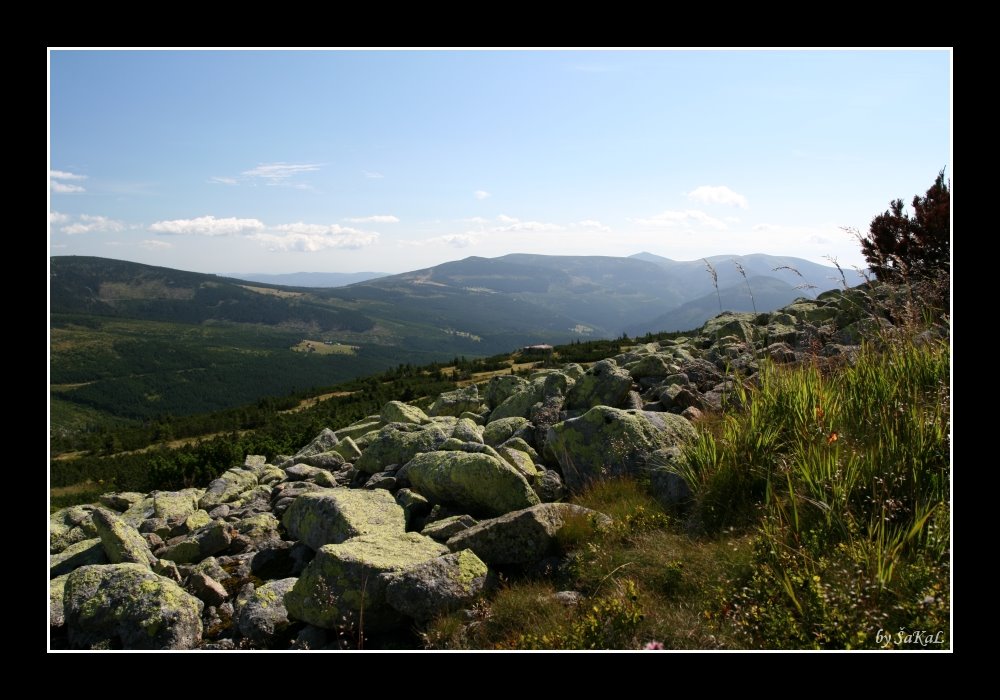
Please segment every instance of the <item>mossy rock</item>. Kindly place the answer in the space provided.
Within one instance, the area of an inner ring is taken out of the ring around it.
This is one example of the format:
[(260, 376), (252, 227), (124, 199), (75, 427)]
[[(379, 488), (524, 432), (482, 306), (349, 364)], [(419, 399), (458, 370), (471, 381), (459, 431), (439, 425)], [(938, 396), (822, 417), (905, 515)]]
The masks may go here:
[(386, 583), (386, 600), (390, 606), (402, 614), (420, 621), (426, 621), (470, 605), (483, 590), (489, 578), (489, 568), (470, 550), (463, 550), (426, 561), (402, 572), (385, 575)]
[(544, 392), (544, 377), (534, 382), (520, 386), (491, 412), (488, 426), (497, 420), (515, 417), (527, 419), (532, 406), (542, 401)]
[(484, 396), (487, 407), (492, 410), (499, 406), (511, 396), (529, 385), (529, 382), (523, 378), (513, 375), (492, 376), (486, 388)]
[(85, 566), (69, 574), (65, 584), (65, 616), (70, 646), (77, 649), (114, 648), (147, 650), (195, 648), (201, 640), (203, 603), (170, 580), (156, 574), (140, 564), (122, 563), (103, 566)]
[(255, 589), (238, 611), (238, 628), (243, 635), (260, 643), (266, 643), (287, 628), (290, 622), (284, 600), (287, 593), (291, 591), (298, 579), (294, 578), (286, 578), (269, 582)]
[(448, 548), (427, 537), (414, 533), (397, 534), (374, 534), (359, 536), (338, 544), (331, 544), (321, 547), (294, 586), (285, 596), (285, 603), (290, 617), (322, 628), (335, 629), (351, 622), (360, 624), (362, 612), (365, 630), (387, 629), (400, 623), (402, 616), (387, 604), (385, 597), (386, 580), (383, 575), (405, 571), (431, 559), (448, 553)]
[(74, 543), (60, 552), (50, 556), (50, 579), (69, 573), (78, 568), (88, 565), (104, 564), (108, 562), (100, 537), (96, 537)]
[(566, 410), (588, 409), (597, 405), (616, 406), (625, 401), (632, 386), (632, 376), (612, 360), (603, 360), (596, 363), (575, 383), (566, 396), (565, 405)]
[(148, 568), (157, 560), (150, 551), (146, 541), (138, 531), (126, 523), (113, 512), (103, 508), (95, 510), (93, 517), (107, 558), (112, 563), (136, 563)]
[(433, 424), (417, 429), (407, 424), (391, 424), (381, 429), (375, 439), (364, 451), (354, 464), (357, 470), (372, 474), (382, 471), (388, 466), (404, 464), (420, 453), (436, 450), (450, 435), (451, 430), (447, 432), (439, 425)]
[(582, 416), (554, 425), (549, 429), (546, 442), (560, 464), (565, 484), (573, 492), (594, 480), (625, 475), (635, 475), (646, 469), (649, 456), (657, 449), (685, 444), (697, 438), (695, 430), (688, 420), (675, 414), (617, 409), (599, 405)]
[(284, 514), (283, 523), (290, 536), (301, 541), (312, 549), (317, 550), (326, 544), (339, 543), (356, 536), (375, 533), (402, 534), (405, 530), (404, 512), (389, 492), (381, 489), (368, 490), (337, 488), (326, 489), (304, 494), (296, 499)]
[(493, 420), (484, 428), (483, 437), (483, 442), (495, 448), (510, 438), (520, 430), (529, 424), (528, 418), (520, 417), (512, 417)]
[(396, 423), (407, 423), (417, 425), (425, 424), (430, 422), (429, 418), (421, 409), (411, 406), (399, 401), (392, 401), (384, 405), (380, 413), (380, 418), (383, 424)]
[(496, 515), (526, 507), (538, 503), (538, 498), (525, 477), (516, 469), (502, 460), (491, 455), (454, 451), (437, 451), (418, 455), (406, 465), (407, 473), (414, 490), (433, 500), (456, 504), (469, 512)]
[(218, 505), (235, 501), (245, 492), (255, 488), (258, 484), (256, 474), (252, 471), (234, 468), (226, 471), (218, 478), (212, 481), (204, 494), (198, 501), (197, 507), (208, 511)]
[(483, 403), (479, 395), (478, 388), (475, 384), (440, 394), (428, 412), (430, 416), (451, 416), (458, 417), (464, 412), (478, 413), (483, 407)]
[(470, 548), (478, 557), (491, 566), (534, 563), (555, 552), (560, 531), (567, 523), (591, 527), (595, 532), (611, 524), (611, 519), (607, 515), (577, 505), (562, 503), (544, 503), (481, 522), (451, 537), (447, 543), (452, 552)]

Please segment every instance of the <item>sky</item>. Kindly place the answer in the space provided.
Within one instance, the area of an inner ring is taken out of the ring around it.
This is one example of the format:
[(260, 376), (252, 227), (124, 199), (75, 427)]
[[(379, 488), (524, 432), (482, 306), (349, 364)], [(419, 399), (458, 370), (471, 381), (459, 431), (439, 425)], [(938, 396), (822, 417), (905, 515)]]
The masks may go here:
[(844, 226), (863, 231), (893, 200), (925, 193), (942, 167), (952, 177), (951, 53), (947, 50), (881, 51), (93, 51), (51, 49), (49, 56), (49, 255), (95, 255), (208, 273), (404, 272), (474, 255), (492, 257), (512, 253), (625, 256), (645, 251), (677, 260), (756, 253), (794, 256), (826, 264), (832, 255), (845, 267), (865, 264), (856, 241)]

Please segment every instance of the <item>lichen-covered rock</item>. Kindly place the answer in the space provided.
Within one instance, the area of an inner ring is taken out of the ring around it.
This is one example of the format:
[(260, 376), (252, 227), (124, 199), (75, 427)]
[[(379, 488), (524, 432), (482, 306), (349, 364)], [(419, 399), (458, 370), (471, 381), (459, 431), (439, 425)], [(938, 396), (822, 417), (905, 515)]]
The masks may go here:
[(544, 377), (537, 380), (520, 386), (490, 413), (490, 420), (487, 427), (494, 422), (506, 418), (528, 418), (532, 407), (543, 400), (545, 383)]
[(631, 376), (635, 379), (647, 377), (658, 378), (664, 378), (675, 373), (676, 369), (670, 360), (672, 359), (660, 354), (655, 354), (646, 356), (630, 366), (628, 370)]
[(710, 389), (723, 379), (722, 375), (718, 369), (713, 364), (701, 359), (697, 359), (686, 363), (681, 366), (681, 370), (700, 391), (706, 391)]
[(440, 394), (432, 405), (429, 411), (429, 416), (451, 416), (458, 417), (465, 411), (477, 413), (482, 409), (482, 402), (476, 384)]
[(268, 464), (261, 471), (254, 471), (257, 475), (258, 483), (262, 485), (272, 485), (284, 480), (286, 477), (285, 471), (274, 465)]
[(70, 646), (77, 649), (100, 648), (147, 649), (192, 649), (201, 641), (202, 630), (201, 615), (203, 604), (171, 581), (138, 564), (123, 563), (104, 566), (86, 566), (69, 574), (65, 586), (65, 614)]
[(65, 583), (68, 578), (68, 573), (49, 580), (49, 622), (50, 630), (54, 631), (62, 627), (65, 623), (64, 602)]
[(361, 451), (358, 447), (353, 438), (346, 436), (332, 449), (344, 458), (346, 462), (353, 463), (362, 455)]
[(402, 534), (405, 530), (404, 512), (390, 493), (384, 490), (358, 490), (338, 488), (321, 490), (300, 496), (283, 515), (283, 524), (290, 535), (316, 551), (326, 544), (343, 542), (348, 539), (360, 535), (380, 532), (388, 534)]
[(502, 514), (538, 503), (538, 499), (527, 480), (519, 471), (502, 460), (490, 455), (453, 451), (438, 451), (418, 455), (407, 464), (407, 475), (414, 489), (430, 499), (455, 504), (473, 513)]
[(500, 447), (510, 448), (525, 453), (534, 462), (538, 462), (540, 458), (536, 450), (521, 437), (512, 437), (503, 443)]
[(158, 557), (179, 563), (196, 563), (209, 556), (222, 552), (227, 549), (232, 541), (233, 530), (230, 525), (222, 521), (215, 521), (187, 535), (182, 541), (169, 545), (156, 553)]
[(161, 518), (168, 521), (178, 521), (184, 519), (198, 509), (198, 502), (204, 490), (192, 488), (174, 492), (158, 491), (151, 493), (153, 501), (153, 512), (152, 517)]
[(380, 415), (381, 420), (384, 424), (395, 423), (407, 423), (417, 425), (425, 424), (430, 422), (429, 418), (422, 410), (399, 401), (391, 401), (382, 408)]
[(611, 520), (607, 515), (579, 506), (563, 503), (545, 503), (484, 521), (451, 537), (446, 544), (453, 552), (469, 548), (488, 565), (525, 564), (539, 561), (555, 550), (558, 534), (568, 521), (581, 526), (592, 527), (595, 531), (610, 524)]
[(702, 328), (701, 335), (712, 340), (717, 340), (726, 336), (734, 335), (742, 341), (752, 343), (754, 339), (753, 323), (755, 319), (755, 315), (751, 313), (744, 313), (724, 312), (706, 322)]
[(428, 524), (421, 530), (421, 534), (432, 538), (440, 542), (445, 542), (454, 535), (467, 529), (477, 524), (477, 520), (468, 515), (465, 514), (446, 517)]
[(344, 428), (338, 430), (335, 434), (340, 441), (342, 441), (349, 437), (356, 441), (361, 436), (373, 431), (378, 430), (382, 424), (379, 416), (371, 416), (354, 423)]
[(334, 629), (348, 621), (358, 623), (362, 609), (365, 629), (382, 629), (400, 621), (400, 614), (386, 604), (384, 574), (404, 571), (431, 559), (448, 553), (448, 548), (431, 539), (415, 533), (392, 535), (381, 533), (355, 537), (338, 544), (322, 546), (284, 600), (290, 617), (327, 629)]
[(329, 475), (329, 471), (325, 469), (301, 463), (298, 463), (284, 469), (288, 481), (297, 481), (314, 480), (319, 475), (324, 472)]
[(227, 503), (237, 500), (243, 493), (256, 487), (258, 482), (254, 472), (236, 468), (228, 470), (218, 478), (212, 481), (204, 494), (199, 500), (196, 506), (207, 511), (223, 503)]
[(238, 625), (240, 632), (245, 636), (258, 642), (266, 642), (282, 631), (289, 625), (288, 612), (284, 603), (285, 596), (295, 585), (297, 578), (286, 578), (279, 580), (271, 581), (255, 589), (239, 610)]
[(488, 445), (496, 447), (512, 437), (516, 433), (529, 424), (528, 418), (518, 416), (493, 420), (485, 426), (483, 433), (483, 442)]
[(696, 431), (686, 419), (674, 414), (617, 409), (598, 405), (584, 415), (555, 425), (548, 431), (547, 444), (559, 462), (565, 484), (571, 491), (579, 489), (592, 480), (637, 473), (647, 468), (649, 456), (657, 449), (684, 444), (696, 438)]
[(435, 423), (419, 429), (415, 429), (407, 424), (391, 424), (381, 429), (375, 439), (364, 451), (362, 455), (355, 463), (355, 467), (360, 471), (372, 474), (382, 471), (391, 464), (403, 465), (419, 453), (436, 450), (451, 435)]
[(386, 575), (386, 602), (399, 612), (418, 621), (425, 621), (468, 605), (480, 594), (486, 584), (489, 572), (488, 567), (470, 549), (435, 558), (404, 571)]
[(502, 445), (496, 449), (502, 459), (515, 468), (530, 481), (537, 475), (538, 471), (534, 464), (530, 455), (524, 451), (512, 447), (507, 445)]
[(407, 488), (402, 488), (397, 491), (394, 496), (397, 503), (402, 507), (407, 528), (411, 528), (412, 524), (419, 518), (424, 516), (430, 511), (431, 506), (428, 500), (420, 494)]
[(94, 510), (93, 519), (107, 558), (112, 563), (134, 563), (149, 567), (155, 562), (155, 558), (150, 551), (144, 538), (137, 530), (126, 523), (115, 514), (108, 510), (102, 508)]
[(263, 512), (240, 519), (235, 525), (236, 530), (239, 535), (248, 539), (255, 550), (273, 546), (282, 540), (279, 531), (279, 520), (271, 513)]
[(50, 517), (50, 554), (57, 554), (71, 545), (97, 536), (97, 531), (92, 521), (93, 506), (71, 506), (52, 513)]
[(50, 556), (50, 578), (54, 578), (72, 571), (82, 566), (107, 563), (108, 559), (103, 547), (100, 537), (75, 542), (60, 552)]
[(465, 442), (483, 444), (483, 429), (475, 422), (467, 418), (459, 418), (452, 431), (452, 438)]
[(328, 428), (324, 428), (310, 443), (298, 451), (291, 459), (299, 461), (306, 457), (330, 451), (337, 445), (339, 438), (335, 432)]
[(492, 377), (485, 390), (484, 396), (487, 407), (491, 409), (495, 409), (512, 395), (523, 388), (528, 386), (528, 381), (520, 377), (513, 375), (503, 375)]
[(632, 385), (632, 376), (612, 360), (603, 360), (596, 363), (575, 383), (566, 396), (565, 406), (566, 410), (587, 409), (596, 406), (618, 406), (627, 398)]
[[(214, 518), (205, 510), (199, 509), (187, 516), (184, 521), (184, 534), (194, 531), (211, 523)], [(228, 507), (226, 513), (228, 516)]]
[(213, 606), (219, 606), (224, 602), (228, 596), (227, 591), (221, 583), (212, 577), (202, 572), (195, 572), (188, 577), (187, 586), (188, 590), (199, 599), (208, 605)]
[(136, 503), (142, 500), (146, 495), (136, 492), (115, 492), (101, 495), (99, 498), (100, 503), (110, 509), (118, 513), (123, 513)]
[(561, 477), (557, 471), (553, 470), (542, 470), (533, 478), (532, 485), (541, 502), (545, 503), (556, 502), (566, 496), (566, 490)]

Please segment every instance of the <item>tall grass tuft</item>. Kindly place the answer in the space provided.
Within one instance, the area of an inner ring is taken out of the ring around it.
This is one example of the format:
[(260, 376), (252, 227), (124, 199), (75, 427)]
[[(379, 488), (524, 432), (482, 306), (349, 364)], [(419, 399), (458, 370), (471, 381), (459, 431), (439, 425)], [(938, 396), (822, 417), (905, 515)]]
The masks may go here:
[(718, 274), (716, 270), (706, 258), (703, 258), (707, 270), (712, 278), (717, 295), (719, 305), (720, 313), (723, 311), (721, 299), (721, 295), (718, 284)]
[(934, 601), (933, 621), (945, 625), (941, 589), (947, 585), (947, 515), (950, 496), (948, 346), (939, 342), (863, 345), (854, 363), (833, 374), (821, 372), (816, 364), (787, 368), (763, 363), (755, 389), (736, 386), (745, 412), (727, 414), (691, 448), (678, 470), (695, 492), (695, 516), (707, 530), (733, 526), (760, 526), (756, 572), (734, 602), (732, 615), (750, 638), (764, 644), (780, 640), (795, 646), (872, 646), (881, 627), (919, 624), (928, 618), (928, 601)]

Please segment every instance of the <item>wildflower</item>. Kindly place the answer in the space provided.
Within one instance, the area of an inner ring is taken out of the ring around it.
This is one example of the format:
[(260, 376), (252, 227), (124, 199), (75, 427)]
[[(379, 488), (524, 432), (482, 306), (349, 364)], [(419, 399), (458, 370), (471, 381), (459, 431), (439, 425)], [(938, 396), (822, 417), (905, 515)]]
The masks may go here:
[(663, 650), (664, 647), (662, 643), (654, 640), (647, 643), (643, 648), (645, 650)]

